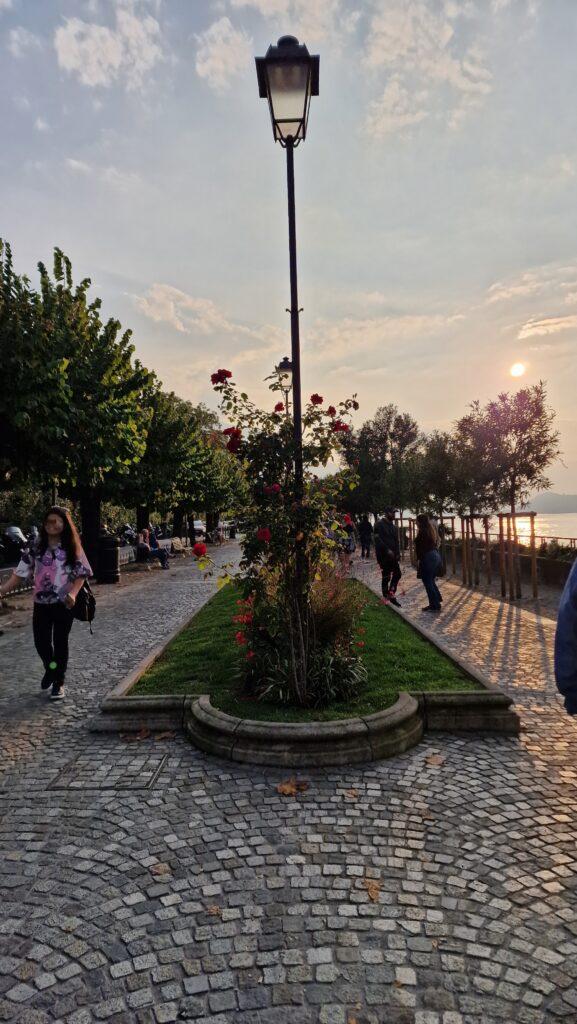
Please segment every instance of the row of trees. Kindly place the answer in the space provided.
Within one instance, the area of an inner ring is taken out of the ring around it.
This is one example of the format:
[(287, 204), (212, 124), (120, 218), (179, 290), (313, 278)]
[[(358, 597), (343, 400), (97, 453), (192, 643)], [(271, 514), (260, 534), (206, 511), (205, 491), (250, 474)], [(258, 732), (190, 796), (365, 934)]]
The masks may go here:
[(357, 473), (360, 483), (353, 493), (343, 488), (341, 506), (356, 513), (379, 512), (388, 505), (411, 510), (426, 509), (435, 513), (484, 514), (508, 507), (514, 513), (524, 506), (533, 491), (547, 489), (550, 485), (545, 470), (559, 454), (559, 435), (554, 426), (555, 413), (548, 407), (545, 384), (541, 382), (512, 394), (503, 393), (483, 407), (479, 402), (472, 403), (467, 414), (455, 422), (452, 431), (422, 432), (413, 416), (401, 412), (392, 404), (379, 408), (374, 417), (344, 439), (346, 461)]
[(185, 515), (203, 510), (209, 518), (242, 502), (246, 485), (240, 464), (225, 448), (217, 417), (204, 405), (195, 406), (162, 389), (161, 382), (135, 358), (130, 331), (123, 331), (118, 320), (102, 321), (100, 299), (89, 300), (90, 278), (74, 284), (70, 260), (56, 248), (52, 276), (40, 262), (40, 288), (35, 290), (26, 276), (15, 274), (10, 246), (0, 240), (0, 361), (3, 385), (0, 395), (0, 490), (13, 491), (31, 484), (44, 489), (56, 484), (59, 495), (79, 503), (85, 547), (94, 558), (104, 500), (135, 509), (139, 528), (148, 523), (152, 511), (174, 516), (177, 532)]

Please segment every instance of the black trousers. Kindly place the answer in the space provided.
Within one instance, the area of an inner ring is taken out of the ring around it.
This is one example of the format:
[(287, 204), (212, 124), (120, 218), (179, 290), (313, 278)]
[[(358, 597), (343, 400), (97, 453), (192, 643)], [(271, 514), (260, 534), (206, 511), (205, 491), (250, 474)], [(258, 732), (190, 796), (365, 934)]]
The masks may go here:
[(46, 670), (55, 662), (54, 677), (57, 682), (63, 683), (65, 678), (69, 655), (68, 640), (73, 621), (73, 611), (65, 606), (61, 601), (49, 604), (34, 603), (33, 618), (33, 631), (35, 646)]
[(385, 598), (390, 594), (395, 594), (402, 574), (398, 558), (393, 561), (389, 561), (385, 566), (381, 566), (382, 574), (382, 593)]
[(371, 538), (361, 538), (361, 557), (370, 557), (371, 543)]

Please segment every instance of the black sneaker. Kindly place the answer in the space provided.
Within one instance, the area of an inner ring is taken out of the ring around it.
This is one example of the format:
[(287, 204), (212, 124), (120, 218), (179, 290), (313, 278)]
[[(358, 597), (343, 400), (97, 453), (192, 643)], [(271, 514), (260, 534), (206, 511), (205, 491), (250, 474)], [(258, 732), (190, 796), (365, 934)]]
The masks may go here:
[(390, 603), (396, 607), (400, 608), (401, 606), (399, 601), (397, 600), (395, 595), (389, 595), (388, 599)]
[(44, 691), (48, 689), (53, 686), (54, 680), (53, 672), (49, 669), (45, 672), (41, 682), (41, 689)]
[(65, 693), (64, 683), (55, 681), (52, 685), (52, 690), (50, 696), (50, 700), (56, 701), (64, 699)]

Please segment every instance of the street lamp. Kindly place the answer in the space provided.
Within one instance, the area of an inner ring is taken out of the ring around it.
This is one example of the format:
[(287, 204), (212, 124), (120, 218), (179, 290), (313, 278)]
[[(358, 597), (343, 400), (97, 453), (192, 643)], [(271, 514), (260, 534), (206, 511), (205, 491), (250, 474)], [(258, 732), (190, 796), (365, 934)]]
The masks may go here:
[(283, 393), (285, 402), (285, 411), (288, 419), (289, 414), (289, 395), (292, 384), (293, 370), (292, 363), (286, 355), (275, 368), (279, 381), (280, 387)]
[(274, 138), (286, 149), (289, 237), (291, 341), (293, 406), (293, 423), (295, 450), (295, 499), (300, 502), (303, 497), (302, 420), (300, 367), (299, 310), (298, 302), (294, 180), (294, 147), (305, 139), (311, 96), (319, 93), (319, 56), (311, 56), (306, 47), (293, 36), (282, 36), (276, 46), (270, 45), (265, 57), (255, 58), (260, 98), (268, 99)]

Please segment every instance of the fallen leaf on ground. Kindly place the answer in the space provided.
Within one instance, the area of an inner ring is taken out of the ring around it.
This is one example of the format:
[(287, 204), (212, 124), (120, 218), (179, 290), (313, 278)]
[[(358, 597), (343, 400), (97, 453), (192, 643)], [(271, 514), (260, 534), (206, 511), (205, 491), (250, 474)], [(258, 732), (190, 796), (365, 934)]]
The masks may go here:
[(153, 875), (160, 876), (165, 875), (173, 873), (170, 865), (164, 862), (160, 862), (151, 866), (150, 870)]
[(143, 727), (136, 732), (124, 733), (121, 734), (121, 739), (128, 743), (135, 743), (145, 739), (150, 736), (150, 729)]
[(371, 901), (378, 902), (381, 889), (381, 882), (375, 879), (365, 878), (361, 881), (363, 886), (367, 892)]
[(445, 759), (442, 755), (438, 754), (431, 754), (426, 759), (426, 763), (433, 765), (441, 765), (445, 763)]
[(279, 794), (287, 796), (295, 796), (300, 792), (306, 791), (309, 787), (309, 782), (297, 781), (294, 777), (284, 782), (279, 783), (276, 788)]
[(154, 737), (156, 741), (169, 739), (173, 739), (176, 734), (174, 731), (167, 730), (157, 733)]
[(393, 986), (397, 988), (402, 988), (403, 986), (401, 981), (397, 979), (396, 978), (393, 982)]
[(222, 916), (222, 908), (217, 905), (210, 905), (207, 909), (207, 913), (212, 916)]
[(356, 800), (358, 797), (358, 789), (349, 789), (344, 792), (345, 798), (349, 800)]

